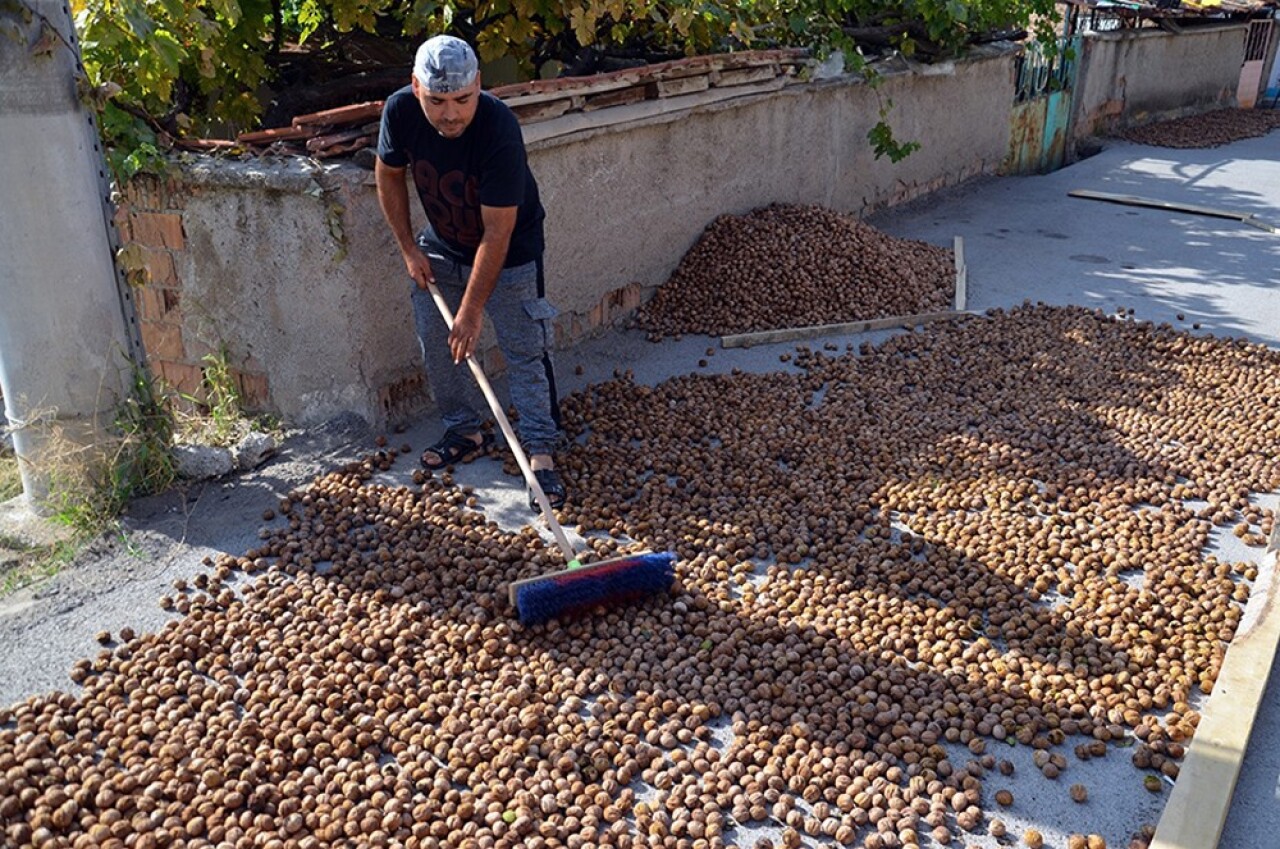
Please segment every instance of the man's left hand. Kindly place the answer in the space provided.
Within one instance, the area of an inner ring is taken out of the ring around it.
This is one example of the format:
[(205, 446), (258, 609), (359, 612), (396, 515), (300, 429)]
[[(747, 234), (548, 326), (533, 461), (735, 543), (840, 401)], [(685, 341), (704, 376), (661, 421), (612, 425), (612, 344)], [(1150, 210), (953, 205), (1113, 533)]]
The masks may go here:
[(464, 304), (455, 317), (453, 328), (449, 336), (449, 344), (455, 363), (460, 363), (475, 352), (482, 326), (482, 312), (478, 310), (471, 310)]

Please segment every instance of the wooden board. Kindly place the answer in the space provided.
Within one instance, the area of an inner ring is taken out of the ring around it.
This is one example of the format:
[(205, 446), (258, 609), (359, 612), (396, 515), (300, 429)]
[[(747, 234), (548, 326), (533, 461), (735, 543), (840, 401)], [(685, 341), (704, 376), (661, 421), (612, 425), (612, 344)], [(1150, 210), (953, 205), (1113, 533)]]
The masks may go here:
[(1129, 195), (1114, 194), (1087, 190), (1070, 190), (1068, 196), (1128, 205), (1184, 212), (1239, 221), (1271, 233), (1280, 233), (1280, 228), (1259, 219), (1253, 214), (1173, 202), (1169, 202)]
[(1259, 705), (1266, 688), (1280, 637), (1280, 589), (1277, 585), (1275, 538), (1260, 569), (1270, 579), (1254, 591), (1265, 593), (1256, 617), (1243, 621), (1241, 630), (1230, 643), (1221, 669), (1155, 833), (1150, 849), (1216, 849), (1222, 832)]
[(956, 283), (954, 301), (954, 310), (959, 311), (967, 310), (967, 267), (964, 256), (963, 238), (959, 236), (954, 236), (954, 253), (956, 272)]
[(974, 314), (964, 311), (949, 310), (909, 316), (890, 317), (832, 324), (770, 330), (721, 336), (721, 348), (751, 347), (755, 345), (806, 339), (830, 335), (853, 334), (896, 327), (915, 326), (948, 319), (970, 316)]
[(687, 94), (644, 101), (591, 112), (569, 112), (551, 120), (530, 123), (522, 126), (522, 132), (528, 149), (535, 150), (545, 146), (549, 141), (564, 136), (607, 131), (612, 127), (628, 123), (633, 127), (675, 121), (683, 112), (705, 108), (717, 108), (726, 103), (775, 92), (796, 81), (793, 76), (779, 76), (761, 83), (723, 88), (712, 88)]
[(1274, 225), (1250, 215), (1248, 217), (1241, 219), (1243, 223), (1257, 228), (1272, 234), (1280, 234), (1280, 227)]

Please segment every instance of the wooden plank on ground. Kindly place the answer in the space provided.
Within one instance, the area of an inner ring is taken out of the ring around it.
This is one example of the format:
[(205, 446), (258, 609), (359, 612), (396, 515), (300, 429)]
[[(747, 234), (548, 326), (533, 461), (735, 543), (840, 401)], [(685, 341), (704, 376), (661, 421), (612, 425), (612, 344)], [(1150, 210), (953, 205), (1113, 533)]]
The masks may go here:
[(1068, 196), (1135, 206), (1182, 212), (1239, 221), (1271, 233), (1280, 233), (1280, 228), (1259, 219), (1253, 214), (1160, 200), (1128, 195), (1115, 194), (1085, 190), (1070, 190)]
[(721, 348), (751, 347), (756, 345), (807, 339), (830, 335), (847, 335), (897, 327), (910, 327), (948, 319), (971, 316), (970, 312), (951, 310), (909, 316), (887, 317), (849, 322), (761, 331), (721, 336)]
[(955, 311), (965, 311), (967, 307), (967, 267), (964, 255), (963, 237), (956, 235), (954, 239), (954, 255), (956, 271), (956, 286), (953, 306)]
[(1260, 219), (1250, 214), (1247, 218), (1241, 219), (1243, 223), (1257, 228), (1269, 233), (1280, 235), (1280, 226), (1274, 225)]
[(1246, 618), (1228, 648), (1221, 669), (1155, 833), (1150, 849), (1215, 849), (1220, 838), (1261, 698), (1265, 692), (1280, 636), (1280, 588), (1276, 568), (1275, 534), (1260, 573), (1267, 576), (1253, 590), (1264, 594), (1255, 616)]

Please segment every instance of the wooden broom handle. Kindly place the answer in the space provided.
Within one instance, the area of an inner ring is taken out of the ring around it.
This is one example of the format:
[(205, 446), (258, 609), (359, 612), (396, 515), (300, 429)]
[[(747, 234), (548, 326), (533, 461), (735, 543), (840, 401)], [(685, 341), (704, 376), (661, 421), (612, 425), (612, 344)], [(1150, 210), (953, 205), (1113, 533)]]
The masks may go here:
[[(554, 515), (552, 506), (539, 483), (512, 427), (482, 368), (473, 355), (467, 355), (466, 360), (519, 466), (528, 485), (541, 509), (543, 517), (569, 563), (577, 560), (577, 555), (564, 530)], [(454, 316), (434, 282), (428, 282), (428, 289), (450, 331), (454, 324)]]

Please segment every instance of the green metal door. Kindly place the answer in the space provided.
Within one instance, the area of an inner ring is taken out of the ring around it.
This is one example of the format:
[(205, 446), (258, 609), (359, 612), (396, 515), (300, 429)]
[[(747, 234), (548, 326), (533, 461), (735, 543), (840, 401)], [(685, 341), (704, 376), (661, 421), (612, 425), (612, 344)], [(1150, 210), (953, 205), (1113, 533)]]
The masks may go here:
[(1065, 163), (1066, 149), (1080, 45), (1079, 35), (1057, 39), (1054, 52), (1048, 53), (1036, 42), (1031, 42), (1017, 61), (1017, 75), (1014, 106), (1011, 112), (1010, 152), (1002, 170), (1010, 174), (1044, 173), (1058, 169)]

